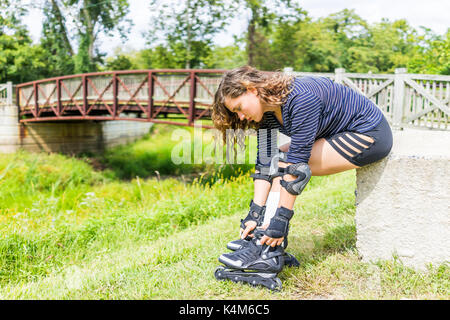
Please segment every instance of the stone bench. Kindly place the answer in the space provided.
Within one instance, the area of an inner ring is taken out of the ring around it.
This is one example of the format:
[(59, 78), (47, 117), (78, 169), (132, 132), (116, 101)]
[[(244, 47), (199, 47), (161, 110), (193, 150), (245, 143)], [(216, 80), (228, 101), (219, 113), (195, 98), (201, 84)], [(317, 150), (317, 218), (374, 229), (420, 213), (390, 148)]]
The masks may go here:
[(424, 270), (428, 264), (437, 265), (450, 261), (450, 132), (406, 129), (402, 131), (394, 131), (394, 144), (390, 155), (382, 160), (357, 170), (356, 222), (357, 238), (357, 248), (364, 261), (390, 260), (396, 257), (406, 266)]

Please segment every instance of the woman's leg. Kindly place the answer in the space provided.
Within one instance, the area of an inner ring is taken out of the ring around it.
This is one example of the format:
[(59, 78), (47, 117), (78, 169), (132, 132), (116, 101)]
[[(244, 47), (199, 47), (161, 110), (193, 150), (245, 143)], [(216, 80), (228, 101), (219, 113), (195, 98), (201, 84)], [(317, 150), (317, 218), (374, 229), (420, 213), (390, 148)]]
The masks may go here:
[(318, 176), (334, 174), (340, 172), (352, 169), (358, 168), (359, 167), (350, 162), (337, 152), (326, 140), (323, 138), (316, 141), (313, 145), (309, 162), (309, 165), (313, 176)]
[[(350, 162), (332, 147), (330, 143), (325, 138), (320, 138), (313, 145), (309, 162), (309, 165), (313, 176), (329, 175), (353, 169), (360, 167)], [(341, 151), (349, 156), (353, 156), (368, 148), (370, 144), (374, 141), (371, 137), (360, 134), (356, 134), (364, 141), (367, 141), (367, 144), (357, 141), (352, 145), (343, 140), (337, 146)], [(279, 191), (280, 185), (275, 183), (272, 187), (271, 191)], [(286, 152), (289, 148), (289, 143), (280, 147), (280, 150)], [(345, 144), (349, 149), (345, 149), (340, 145)], [(348, 139), (352, 139), (350, 136)]]

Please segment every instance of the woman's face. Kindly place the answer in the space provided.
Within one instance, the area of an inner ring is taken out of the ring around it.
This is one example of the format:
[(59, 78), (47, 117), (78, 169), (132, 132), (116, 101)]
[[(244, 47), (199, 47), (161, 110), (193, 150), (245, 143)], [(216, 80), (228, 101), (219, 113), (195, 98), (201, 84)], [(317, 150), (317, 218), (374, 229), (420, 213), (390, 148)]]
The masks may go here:
[(225, 106), (232, 112), (236, 113), (241, 121), (245, 119), (249, 121), (253, 121), (257, 122), (261, 121), (264, 113), (262, 105), (260, 100), (257, 94), (257, 90), (254, 88), (246, 90), (248, 91), (236, 98), (225, 98)]

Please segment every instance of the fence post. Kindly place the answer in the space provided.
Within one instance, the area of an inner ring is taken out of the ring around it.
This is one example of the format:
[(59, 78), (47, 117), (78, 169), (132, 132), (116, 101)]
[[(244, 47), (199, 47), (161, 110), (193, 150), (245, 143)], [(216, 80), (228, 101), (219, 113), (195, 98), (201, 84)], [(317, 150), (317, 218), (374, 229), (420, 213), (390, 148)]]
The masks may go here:
[(118, 85), (117, 74), (115, 71), (113, 74), (113, 117), (112, 115), (113, 120), (115, 120), (117, 115), (118, 107)]
[(395, 68), (394, 85), (393, 110), (393, 127), (397, 129), (401, 129), (402, 125), (403, 112), (404, 106), (405, 82), (407, 75), (407, 68)]
[(62, 108), (61, 95), (61, 80), (59, 79), (56, 80), (56, 84), (57, 102), (57, 117), (60, 117), (61, 115)]
[(147, 117), (147, 121), (150, 121), (153, 117), (154, 102), (153, 98), (154, 92), (154, 88), (153, 73), (154, 72), (150, 71), (148, 73), (148, 92)]
[(7, 84), (6, 93), (7, 97), (6, 101), (7, 105), (12, 105), (13, 103), (13, 86), (11, 81), (8, 81)]
[(343, 79), (345, 71), (345, 68), (336, 68), (335, 71), (335, 82), (341, 84), (343, 84)]
[(82, 111), (83, 118), (86, 114), (88, 109), (88, 88), (87, 77), (88, 76), (84, 75), (82, 77), (83, 99), (83, 113)]
[(195, 115), (195, 108), (196, 88), (196, 76), (194, 71), (190, 71), (190, 94), (189, 113), (189, 118), (188, 122), (190, 126), (191, 125), (194, 123)]
[(39, 86), (35, 81), (33, 84), (34, 97), (34, 101), (35, 107), (34, 105), (35, 111), (35, 115), (34, 113), (35, 118), (38, 118), (39, 116), (39, 101), (38, 86)]

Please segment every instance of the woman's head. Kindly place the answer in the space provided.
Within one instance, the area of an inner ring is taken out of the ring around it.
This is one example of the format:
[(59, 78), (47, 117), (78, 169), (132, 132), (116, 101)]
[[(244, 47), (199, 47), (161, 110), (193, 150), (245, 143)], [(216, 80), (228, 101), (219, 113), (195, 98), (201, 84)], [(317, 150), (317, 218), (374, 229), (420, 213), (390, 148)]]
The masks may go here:
[(219, 86), (216, 92), (213, 106), (212, 119), (215, 127), (222, 132), (224, 141), (226, 129), (240, 129), (257, 128), (259, 123), (262, 119), (265, 112), (282, 105), (288, 93), (293, 77), (281, 72), (268, 72), (260, 71), (249, 66), (245, 66), (228, 71), (225, 73)]

